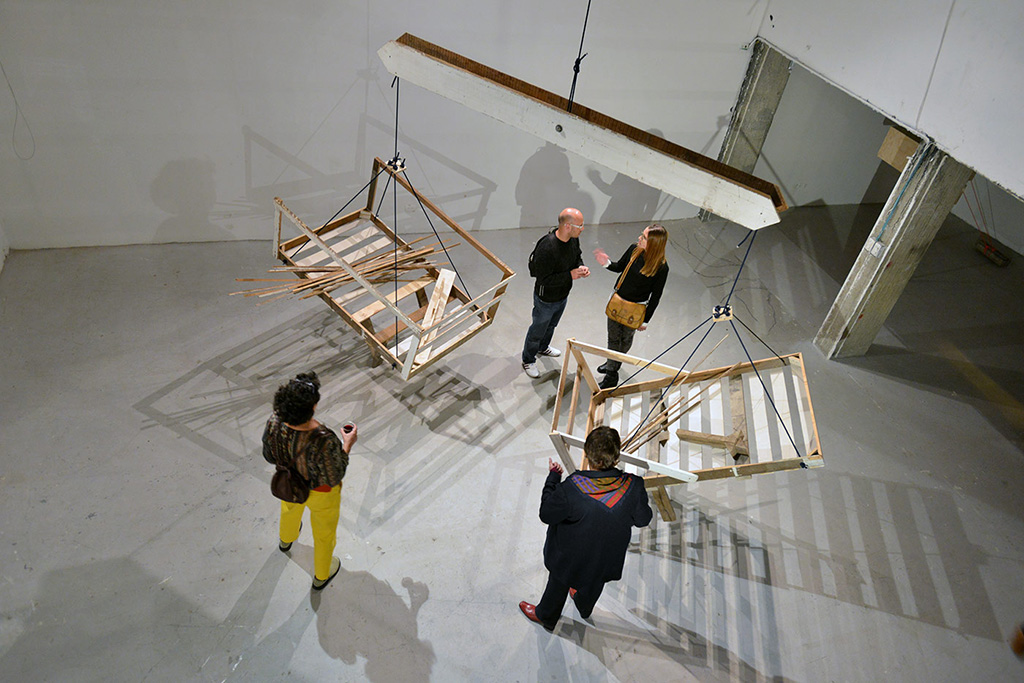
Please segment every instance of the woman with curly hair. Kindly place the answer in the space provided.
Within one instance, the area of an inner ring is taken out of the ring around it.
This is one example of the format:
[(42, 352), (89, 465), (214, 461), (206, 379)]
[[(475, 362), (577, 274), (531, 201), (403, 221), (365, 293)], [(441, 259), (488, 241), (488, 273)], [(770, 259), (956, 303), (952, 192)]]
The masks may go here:
[[(612, 262), (609, 256), (599, 248), (594, 250), (595, 257), (599, 264), (612, 272), (625, 273), (619, 280), (617, 294), (627, 301), (639, 303), (646, 302), (646, 310), (642, 324), (635, 330), (609, 318), (607, 322), (608, 338), (608, 349), (625, 353), (629, 351), (636, 331), (645, 331), (660, 301), (669, 271), (665, 253), (667, 238), (667, 230), (659, 224), (652, 224), (644, 229), (636, 244), (628, 247), (618, 261)], [(618, 385), (618, 372), (622, 362), (610, 358), (597, 369), (606, 375), (600, 384), (600, 388), (612, 388)]]
[(282, 500), (279, 530), (279, 549), (287, 554), (300, 532), (304, 510), (309, 507), (314, 543), (314, 590), (322, 590), (340, 570), (340, 558), (333, 556), (340, 513), (340, 498), (341, 486), (349, 461), (348, 455), (357, 439), (357, 427), (353, 424), (346, 425), (341, 438), (333, 431), (316, 420), (313, 415), (319, 400), (320, 383), (315, 371), (300, 374), (276, 390), (273, 404), (274, 412), (268, 421), (262, 438), (264, 459), (273, 464), (294, 469), (310, 486), (309, 498), (303, 503), (293, 503)]

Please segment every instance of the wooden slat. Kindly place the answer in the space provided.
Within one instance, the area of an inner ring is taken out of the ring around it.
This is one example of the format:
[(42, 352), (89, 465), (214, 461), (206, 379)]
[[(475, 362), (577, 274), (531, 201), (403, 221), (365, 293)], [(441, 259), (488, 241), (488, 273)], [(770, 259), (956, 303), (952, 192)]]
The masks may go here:
[(750, 382), (757, 382), (766, 396), (762, 407), (765, 415), (770, 443), (770, 451), (773, 455), (773, 460), (778, 454), (778, 459), (782, 459), (781, 445), (784, 432), (779, 416), (776, 412), (779, 407), (775, 394), (773, 383), (773, 376), (769, 371), (761, 372), (761, 383), (755, 375)]
[(732, 454), (735, 459), (741, 456), (749, 458), (749, 451), (747, 435), (747, 427), (743, 383), (740, 377), (723, 378), (723, 382), (728, 382), (729, 408), (729, 414), (731, 418), (730, 432), (735, 439), (735, 445)]
[(482, 322), (474, 325), (461, 332), (458, 336), (450, 340), (442, 340), (444, 334), (440, 334), (435, 341), (438, 346), (438, 352), (433, 354), (431, 358), (421, 364), (415, 364), (409, 376), (403, 379), (407, 379), (421, 372), (442, 358), (447, 354), (456, 349), (470, 340), (479, 332), (492, 324), (494, 318), (488, 318)]
[(782, 369), (790, 415), (790, 432), (796, 444), (796, 456), (803, 456), (807, 454), (807, 444), (804, 435), (803, 424), (804, 420), (800, 403), (797, 396), (795, 370), (791, 365)]
[(729, 450), (737, 445), (735, 436), (727, 436), (694, 431), (683, 429), (676, 429), (676, 435), (682, 440), (691, 443), (711, 446), (725, 450)]
[[(323, 236), (350, 222), (361, 218), (369, 220), (368, 212), (357, 210), (328, 223), (323, 225), (312, 231), (319, 236)], [(280, 245), (280, 250), (286, 252), (305, 245), (310, 241), (308, 236), (304, 234), (288, 240)], [(279, 198), (275, 198), (275, 203), (278, 207), (279, 212), (282, 208), (290, 214), (292, 213), (284, 206), (283, 201)], [(278, 239), (280, 239), (280, 233), (278, 232)]]
[(673, 522), (677, 519), (670, 500), (665, 489), (664, 484), (650, 490), (651, 497), (658, 509), (663, 521), (668, 522)]
[(327, 242), (332, 250), (351, 264), (358, 260), (364, 256), (385, 246), (391, 246), (392, 242), (386, 237), (382, 237), (372, 244), (376, 246), (372, 249), (368, 249), (364, 247), (352, 253), (346, 253), (356, 245), (361, 243), (370, 238), (380, 234), (376, 227), (372, 226), (365, 228), (354, 234), (345, 236), (335, 243)]
[[(395, 292), (385, 295), (390, 302), (397, 305), (398, 301), (414, 293), (418, 290), (424, 288), (434, 281), (430, 276), (423, 276), (399, 289), (396, 296)], [(351, 316), (355, 321), (360, 323), (372, 317), (386, 308), (385, 303), (376, 300)]]
[[(377, 332), (374, 336), (385, 345), (397, 335), (408, 327), (400, 320), (397, 323), (393, 323), (387, 327)], [(419, 322), (425, 314), (427, 306), (423, 306), (412, 313), (408, 317), (415, 322)]]
[[(452, 270), (442, 269), (437, 279), (424, 316), (421, 328), (432, 328), (444, 314), (445, 308), (449, 300), (449, 296), (456, 274)], [(430, 357), (432, 340), (437, 336), (438, 329), (430, 329), (419, 341), (419, 348), (416, 355), (423, 354), (422, 362)]]
[(402, 174), (397, 174), (389, 167), (385, 166), (385, 171), (392, 176), (394, 180), (422, 203), (427, 209), (438, 217), (462, 238), (470, 244), (501, 271), (505, 277), (511, 277), (515, 273), (504, 262), (492, 253), (470, 233), (465, 230), (428, 198), (417, 192)]
[(808, 443), (809, 454), (821, 453), (821, 446), (819, 441), (817, 428), (806, 375), (806, 372), (801, 353), (796, 353), (789, 357), (789, 363), (794, 369), (794, 371), (799, 370), (799, 376), (803, 384), (803, 390), (801, 393), (801, 411), (805, 421), (809, 425), (810, 439)]
[(599, 382), (596, 379), (583, 353), (574, 345), (570, 345), (569, 348), (577, 362), (578, 373), (582, 373), (592, 394), (600, 390)]
[(570, 350), (574, 343), (574, 339), (570, 338), (567, 342), (566, 346), (566, 350), (563, 354), (563, 365), (560, 375), (559, 384), (555, 396), (551, 430), (552, 433), (559, 431), (559, 420), (561, 404), (565, 393), (565, 386), (568, 374), (569, 363), (572, 356)]

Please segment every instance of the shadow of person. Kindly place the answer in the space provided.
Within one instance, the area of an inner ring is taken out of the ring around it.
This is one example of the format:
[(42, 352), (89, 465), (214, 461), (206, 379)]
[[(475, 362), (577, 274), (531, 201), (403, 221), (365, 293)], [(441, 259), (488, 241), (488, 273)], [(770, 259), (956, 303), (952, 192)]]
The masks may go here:
[(588, 177), (597, 188), (610, 197), (608, 204), (599, 221), (601, 225), (629, 222), (651, 223), (661, 197), (661, 191), (623, 174), (616, 174), (611, 183), (605, 183), (596, 167), (587, 170)]
[(370, 681), (386, 682), (397, 681), (428, 681), (436, 658), (431, 643), (418, 639), (417, 613), (429, 596), (428, 587), (407, 577), (401, 581), (409, 597), (409, 604), (387, 583), (364, 571), (350, 572), (343, 568), (324, 592), (314, 597), (313, 607), (316, 612), (319, 642), (325, 653), (348, 664), (355, 664), (358, 656), (366, 659), (365, 674)]
[(210, 222), (210, 215), (216, 203), (216, 194), (214, 182), (215, 165), (211, 162), (198, 159), (184, 159), (167, 162), (150, 185), (150, 197), (158, 208), (173, 215), (156, 228), (152, 242), (159, 243), (203, 241), (219, 241), (231, 239), (231, 232)]
[(595, 205), (592, 197), (581, 189), (572, 177), (568, 156), (561, 148), (549, 143), (541, 147), (524, 162), (515, 190), (515, 199), (521, 210), (519, 227), (535, 227), (554, 226), (560, 211), (566, 207), (573, 207), (582, 211), (585, 221), (592, 221)]
[[(653, 218), (661, 198), (661, 191), (650, 187), (631, 177), (621, 173), (616, 174), (610, 184), (604, 181), (599, 170), (592, 167), (587, 170), (587, 176), (597, 189), (609, 196), (609, 201), (599, 220), (599, 225), (627, 222), (650, 222)], [(647, 132), (662, 138), (661, 130), (650, 128)]]

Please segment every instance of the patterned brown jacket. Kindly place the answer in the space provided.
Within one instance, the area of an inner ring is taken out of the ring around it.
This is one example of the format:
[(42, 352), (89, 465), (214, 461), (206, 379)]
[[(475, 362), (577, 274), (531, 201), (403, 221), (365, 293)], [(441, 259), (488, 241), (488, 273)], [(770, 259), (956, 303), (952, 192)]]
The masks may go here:
[(309, 481), (311, 490), (322, 486), (333, 487), (340, 483), (345, 476), (349, 459), (338, 436), (330, 429), (322, 425), (312, 430), (305, 431), (294, 429), (283, 423), (275, 412), (268, 421), (262, 438), (264, 459), (269, 463), (293, 468)]

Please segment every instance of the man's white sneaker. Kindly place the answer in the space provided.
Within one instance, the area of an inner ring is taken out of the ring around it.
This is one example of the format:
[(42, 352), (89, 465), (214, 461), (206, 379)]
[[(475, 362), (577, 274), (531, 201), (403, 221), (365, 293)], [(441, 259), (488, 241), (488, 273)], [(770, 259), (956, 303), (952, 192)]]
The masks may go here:
[(551, 357), (559, 357), (562, 355), (561, 351), (549, 345), (545, 350), (539, 352), (538, 356), (539, 355)]
[(522, 365), (525, 372), (529, 377), (533, 378), (537, 378), (541, 375), (537, 367), (536, 363), (523, 363)]

